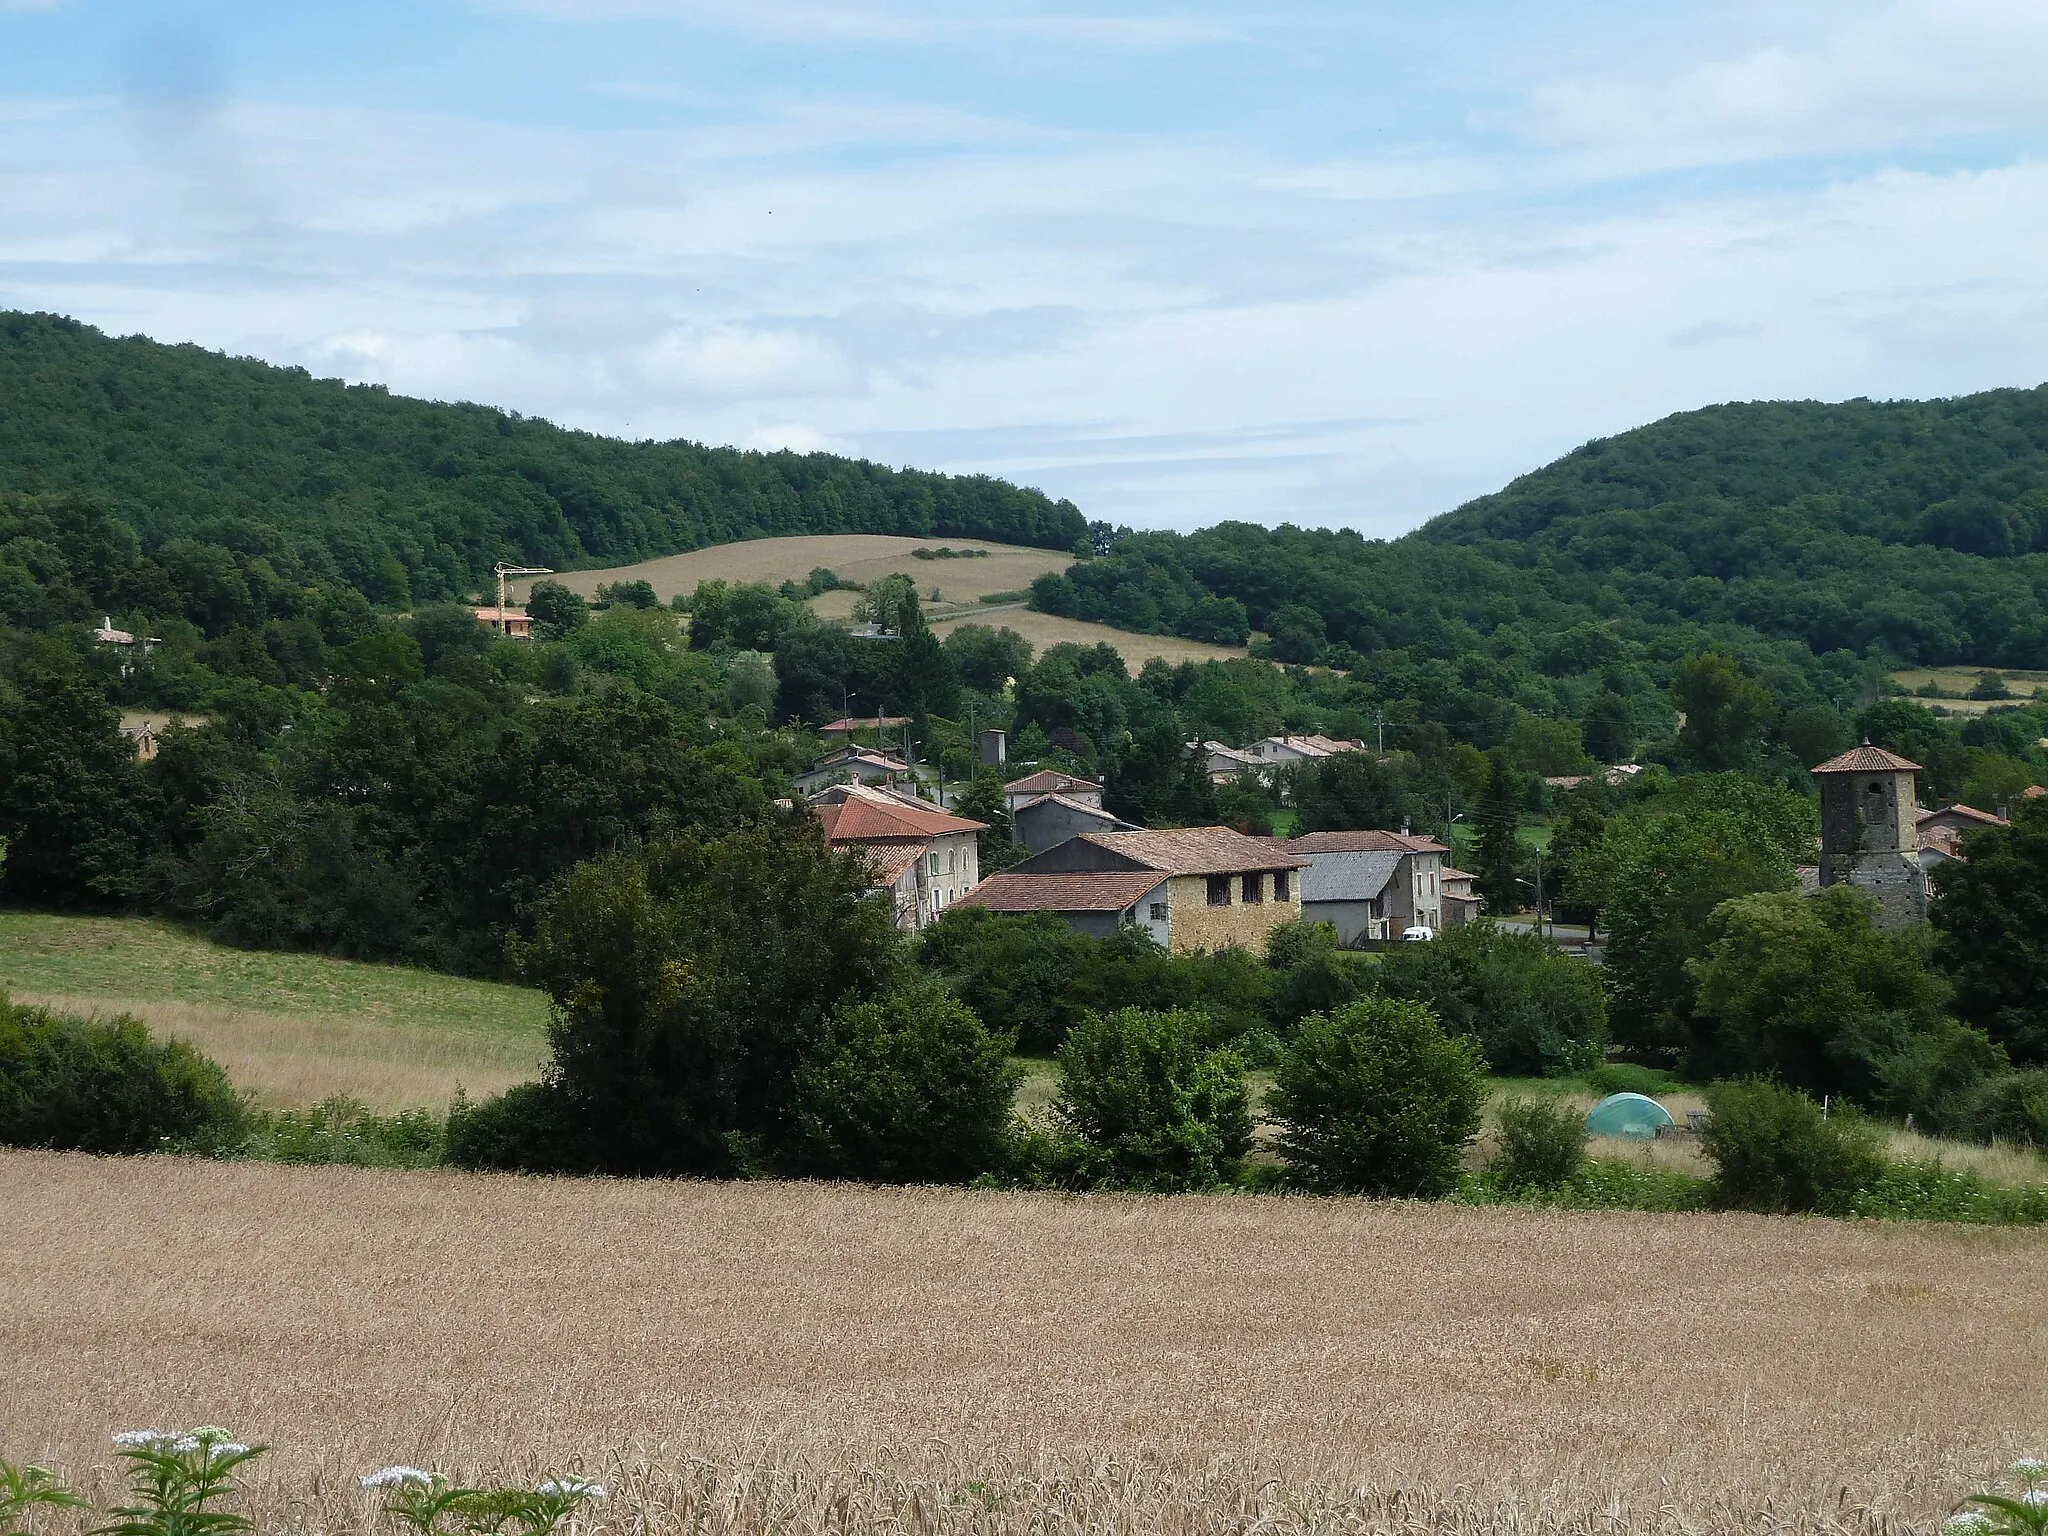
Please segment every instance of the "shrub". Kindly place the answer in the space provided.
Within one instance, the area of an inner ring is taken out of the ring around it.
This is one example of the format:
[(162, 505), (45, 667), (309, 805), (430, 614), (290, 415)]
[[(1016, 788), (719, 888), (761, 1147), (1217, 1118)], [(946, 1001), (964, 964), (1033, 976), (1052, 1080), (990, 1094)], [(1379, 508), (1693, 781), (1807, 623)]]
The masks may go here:
[(205, 1152), (231, 1150), (246, 1132), (247, 1110), (220, 1067), (184, 1042), (152, 1040), (143, 1024), (131, 1017), (91, 1021), (56, 1015), (44, 1009), (14, 1007), (0, 996), (0, 1144), (105, 1153), (141, 1153), (166, 1148)]
[(1948, 1169), (1938, 1161), (1893, 1162), (1870, 1185), (1853, 1196), (1850, 1213), (1862, 1217), (1897, 1220), (1932, 1220), (1975, 1224), (2030, 1225), (2048, 1223), (2048, 1189), (2040, 1186), (2017, 1187), (1995, 1184), (1972, 1172)]
[(2048, 1069), (2032, 1068), (1987, 1079), (1980, 1085), (1965, 1111), (1959, 1131), (1980, 1142), (2002, 1142), (2048, 1148)]
[(794, 1100), (800, 1165), (813, 1172), (891, 1183), (967, 1182), (1003, 1163), (1012, 1102), (1022, 1070), (1009, 1060), (1007, 1043), (986, 1030), (976, 1016), (935, 983), (925, 982), (867, 1003), (842, 1008), (829, 1019), (798, 1073)]
[(596, 1163), (575, 1105), (553, 1080), (514, 1085), (504, 1093), (472, 1105), (459, 1099), (449, 1110), (444, 1137), (444, 1161), (458, 1167), (537, 1173), (571, 1173), (592, 1171)]
[(242, 1156), (290, 1163), (351, 1165), (377, 1167), (426, 1167), (444, 1161), (446, 1121), (440, 1114), (424, 1110), (409, 1110), (383, 1117), (353, 1099), (336, 1096), (307, 1109), (260, 1112), (254, 1116), (249, 1133), (237, 1151)]
[(1228, 1049), (1204, 1049), (1210, 1020), (1184, 1011), (1158, 1012), (1130, 1008), (1103, 1015), (1086, 1015), (1070, 1032), (1057, 1057), (1060, 1084), (1054, 1104), (1055, 1126), (1070, 1139), (1061, 1171), (1068, 1181), (1160, 1191), (1208, 1188), (1234, 1180), (1251, 1142), (1252, 1123), (1241, 1058)]
[(1874, 1185), (1886, 1169), (1869, 1124), (1851, 1111), (1838, 1111), (1831, 1119), (1805, 1094), (1763, 1081), (1717, 1083), (1708, 1089), (1709, 1119), (1703, 1137), (1704, 1149), (1716, 1165), (1714, 1198), (1721, 1207), (1768, 1212), (1848, 1213), (1859, 1193)]
[(1432, 943), (1402, 946), (1379, 955), (1378, 980), (1384, 993), (1426, 1003), (1447, 1031), (1474, 1039), (1494, 1073), (1515, 1076), (1559, 1076), (1598, 1062), (1607, 1037), (1606, 1003), (1598, 969), (1567, 955), (1541, 936), (1478, 922), (1449, 930)]
[(1485, 1095), (1484, 1064), (1468, 1039), (1447, 1035), (1427, 1007), (1411, 1001), (1375, 997), (1305, 1019), (1279, 1064), (1268, 1108), (1284, 1128), (1280, 1144), (1300, 1182), (1324, 1191), (1433, 1197), (1450, 1192), (1457, 1180), (1461, 1153), (1480, 1125)]
[(1669, 1073), (1631, 1063), (1606, 1063), (1583, 1073), (1584, 1080), (1603, 1096), (1626, 1092), (1632, 1092), (1654, 1097), (1677, 1090), (1682, 1084)]
[(1556, 1189), (1568, 1182), (1584, 1159), (1587, 1135), (1583, 1117), (1570, 1108), (1539, 1099), (1512, 1098), (1501, 1102), (1496, 1112), (1495, 1146), (1487, 1167), (1504, 1193), (1514, 1195), (1529, 1191)]

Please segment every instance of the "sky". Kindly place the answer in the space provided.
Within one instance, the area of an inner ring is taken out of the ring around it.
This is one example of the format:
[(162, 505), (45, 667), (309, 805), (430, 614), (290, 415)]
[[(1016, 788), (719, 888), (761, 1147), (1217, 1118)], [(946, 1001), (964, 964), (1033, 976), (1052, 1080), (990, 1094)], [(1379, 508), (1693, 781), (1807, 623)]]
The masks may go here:
[(1941, 396), (2048, 379), (2048, 6), (2037, 0), (1758, 3), (1285, 0), (405, 0), (0, 0), (0, 302), (440, 399), (473, 399), (605, 434), (833, 452), (1019, 480), (1113, 522), (1186, 529), (1230, 518), (1400, 533), (1587, 440), (1726, 399)]

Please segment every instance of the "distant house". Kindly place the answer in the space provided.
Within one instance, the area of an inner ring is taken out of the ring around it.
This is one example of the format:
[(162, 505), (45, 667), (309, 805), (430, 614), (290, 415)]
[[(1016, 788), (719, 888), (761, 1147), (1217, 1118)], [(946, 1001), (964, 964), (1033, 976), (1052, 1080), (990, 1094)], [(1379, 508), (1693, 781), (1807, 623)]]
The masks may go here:
[(811, 769), (795, 778), (796, 786), (807, 794), (836, 783), (851, 781), (866, 784), (896, 785), (908, 781), (913, 774), (909, 764), (882, 751), (850, 746), (827, 754)]
[(1327, 853), (1391, 852), (1399, 855), (1399, 866), (1381, 898), (1384, 914), (1394, 935), (1412, 926), (1425, 926), (1435, 931), (1444, 928), (1443, 891), (1442, 887), (1444, 856), (1451, 850), (1430, 837), (1380, 830), (1310, 833), (1284, 844), (1287, 851), (1305, 859)]
[(962, 905), (982, 907), (997, 914), (1015, 916), (1047, 911), (1062, 918), (1075, 930), (1094, 937), (1111, 937), (1126, 923), (1145, 927), (1162, 946), (1169, 942), (1169, 878), (1156, 871), (1065, 873), (1021, 873), (1014, 870), (990, 876), (962, 899)]
[(865, 785), (849, 784), (829, 787), (810, 799), (831, 846), (866, 851), (876, 891), (889, 895), (896, 927), (907, 930), (922, 929), (979, 882), (977, 836), (987, 824), (959, 817), (903, 795)]
[(870, 732), (878, 734), (883, 731), (900, 729), (913, 723), (910, 717), (887, 717), (879, 715), (871, 718), (847, 718), (834, 721), (818, 727), (817, 734), (826, 737), (840, 736), (850, 738), (857, 732)]
[(1987, 828), (2008, 826), (2009, 822), (2004, 818), (1960, 804), (1951, 804), (1935, 810), (1918, 812), (1916, 825), (1918, 861), (1923, 871), (1928, 871), (1945, 862), (1962, 860), (1961, 839), (1966, 833)]
[(1259, 770), (1267, 765), (1255, 752), (1238, 750), (1216, 741), (1203, 741), (1197, 749), (1203, 754), (1205, 771), (1212, 783), (1219, 786), (1229, 782), (1247, 770)]
[(1335, 927), (1339, 944), (1349, 947), (1367, 940), (1383, 940), (1391, 937), (1386, 898), (1388, 885), (1394, 880), (1405, 855), (1393, 850), (1316, 852), (1307, 855), (1309, 866), (1300, 876), (1302, 919), (1311, 922), (1327, 922)]
[(1042, 770), (1005, 785), (1006, 808), (1013, 817), (1023, 805), (1035, 799), (1050, 795), (1058, 795), (1078, 803), (1100, 809), (1103, 802), (1104, 787), (1097, 782), (1051, 770)]
[(1443, 924), (1444, 928), (1455, 928), (1471, 922), (1479, 915), (1480, 899), (1476, 891), (1476, 875), (1444, 864), (1440, 871)]
[(1058, 794), (1048, 794), (1026, 801), (1012, 812), (1012, 822), (1017, 840), (1031, 854), (1038, 854), (1083, 833), (1138, 830), (1135, 825), (1101, 809), (1099, 795), (1091, 802)]
[(523, 639), (530, 638), (532, 621), (526, 609), (517, 607), (480, 606), (472, 609), (478, 621), (508, 638)]
[(1278, 766), (1301, 761), (1316, 760), (1346, 753), (1365, 751), (1363, 741), (1333, 739), (1321, 734), (1270, 736), (1255, 743), (1246, 751), (1264, 765)]
[[(2023, 791), (2022, 798), (2030, 801), (2048, 798), (2048, 787), (2033, 785)], [(2048, 747), (2048, 738), (2043, 738), (2043, 745)]]
[[(969, 895), (976, 905), (1025, 899), (1020, 893), (1044, 890), (1071, 904), (1085, 898), (1096, 905), (1059, 907), (1079, 927), (1081, 912), (1126, 911), (1160, 943), (1177, 952), (1238, 946), (1261, 951), (1273, 927), (1300, 916), (1299, 872), (1307, 863), (1271, 841), (1248, 837), (1227, 827), (1154, 831), (1086, 832), (1030, 857)], [(1151, 875), (1155, 881), (1139, 904), (1135, 898), (1111, 908), (1134, 881), (1027, 888), (1016, 878), (1051, 875), (1078, 877)]]

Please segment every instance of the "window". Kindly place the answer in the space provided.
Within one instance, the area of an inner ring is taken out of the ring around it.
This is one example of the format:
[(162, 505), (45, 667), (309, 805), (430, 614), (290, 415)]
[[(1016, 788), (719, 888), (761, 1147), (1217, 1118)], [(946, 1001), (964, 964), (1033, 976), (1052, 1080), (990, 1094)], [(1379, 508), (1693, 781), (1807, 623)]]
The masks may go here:
[(1242, 901), (1247, 904), (1255, 904), (1263, 901), (1263, 876), (1258, 872), (1244, 874), (1241, 878), (1241, 893)]
[(942, 907), (942, 894), (935, 889), (931, 894), (931, 907), (932, 915), (935, 919), (940, 915)]
[(1157, 923), (1167, 921), (1168, 908), (1166, 902), (1152, 902), (1149, 909), (1150, 921)]
[(1231, 904), (1231, 884), (1229, 875), (1211, 875), (1207, 881), (1207, 904), (1211, 906), (1227, 906)]
[(1290, 900), (1289, 877), (1289, 872), (1285, 870), (1275, 871), (1273, 878), (1273, 892), (1275, 901), (1284, 902)]
[(939, 854), (934, 850), (928, 856), (928, 871), (931, 876), (936, 877), (941, 873), (941, 863)]

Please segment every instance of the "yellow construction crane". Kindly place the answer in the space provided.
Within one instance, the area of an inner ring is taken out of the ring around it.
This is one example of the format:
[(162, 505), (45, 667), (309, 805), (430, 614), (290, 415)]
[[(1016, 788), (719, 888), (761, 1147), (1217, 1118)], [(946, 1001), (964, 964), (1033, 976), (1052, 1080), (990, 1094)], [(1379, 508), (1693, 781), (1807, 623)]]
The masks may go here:
[(498, 601), (495, 627), (503, 634), (510, 634), (510, 627), (506, 615), (508, 599), (506, 582), (508, 577), (554, 574), (551, 569), (513, 565), (502, 561), (492, 566), (498, 584)]

